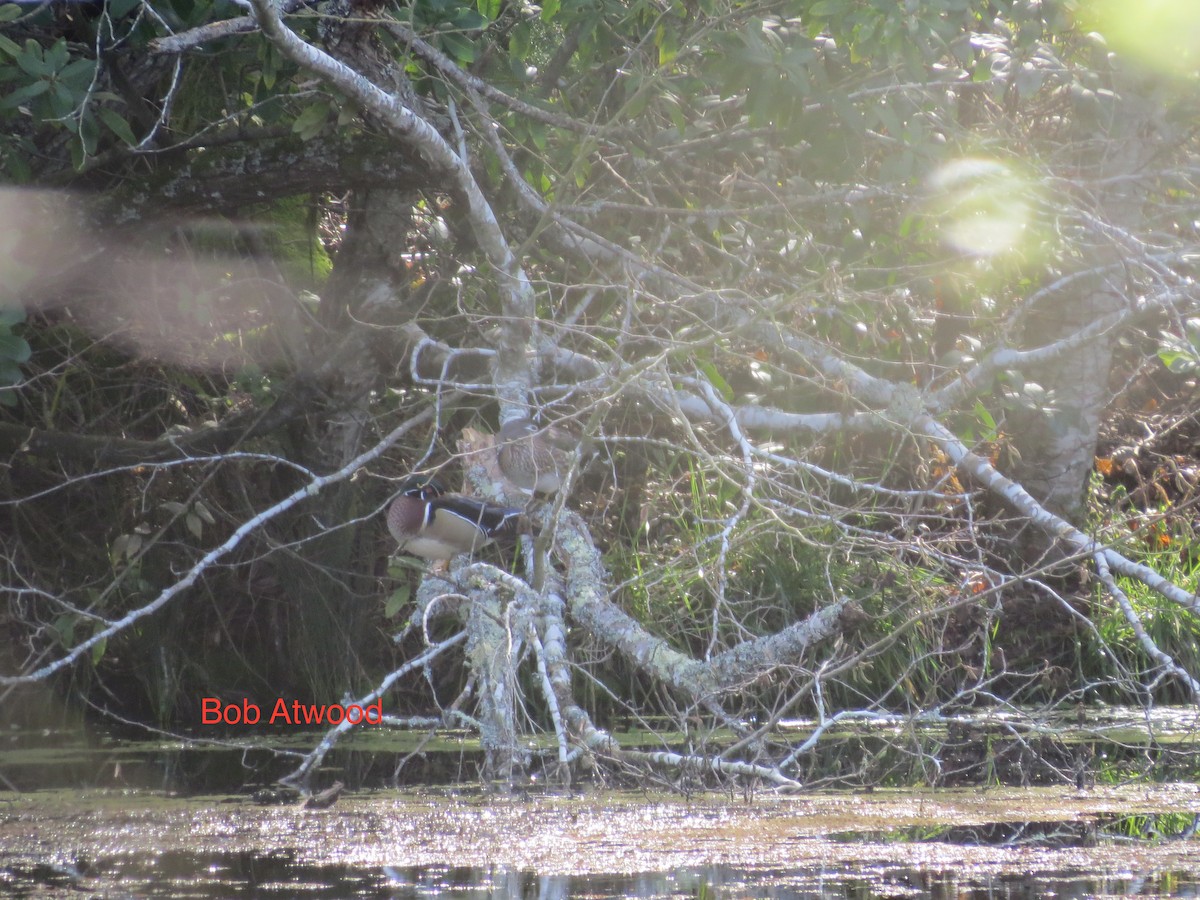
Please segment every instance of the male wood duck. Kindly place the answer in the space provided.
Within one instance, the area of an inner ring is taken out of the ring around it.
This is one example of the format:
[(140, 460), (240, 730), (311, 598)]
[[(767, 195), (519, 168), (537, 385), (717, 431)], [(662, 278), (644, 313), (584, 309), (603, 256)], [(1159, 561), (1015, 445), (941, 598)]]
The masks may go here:
[(402, 492), (392, 504), (386, 517), (389, 530), (399, 543), (401, 552), (433, 560), (447, 560), (463, 553), (473, 553), (502, 535), (515, 535), (528, 527), (523, 510), (497, 505), (484, 500), (446, 492), (444, 486), (434, 478), (411, 476), (401, 484)]
[(553, 425), (539, 426), (529, 419), (522, 417), (506, 421), (500, 429), (498, 462), (503, 475), (516, 487), (533, 493), (552, 494), (557, 492), (570, 466), (572, 451), (577, 447), (587, 453), (589, 443), (574, 436), (564, 429)]

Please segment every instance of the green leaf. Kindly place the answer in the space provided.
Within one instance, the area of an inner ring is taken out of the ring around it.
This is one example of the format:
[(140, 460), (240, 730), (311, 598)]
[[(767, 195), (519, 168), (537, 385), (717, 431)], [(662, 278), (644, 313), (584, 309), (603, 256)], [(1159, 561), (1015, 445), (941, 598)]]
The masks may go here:
[(8, 333), (0, 333), (0, 358), (10, 360), (16, 363), (23, 363), (28, 361), (31, 355), (31, 348), (27, 341), (22, 337)]
[[(4, 35), (0, 35), (0, 51), (12, 58), (15, 59), (22, 53), (20, 46)], [(0, 10), (17, 8), (15, 4), (7, 6), (0, 6)]]
[(136, 146), (137, 141), (127, 121), (114, 110), (108, 107), (99, 107), (98, 112), (99, 117), (110, 130), (129, 147)]
[(469, 64), (475, 60), (475, 48), (472, 42), (456, 32), (446, 32), (441, 36), (445, 51), (456, 59), (460, 64)]
[(17, 364), (11, 360), (0, 359), (0, 386), (8, 387), (18, 385), (23, 381), (23, 373)]
[(329, 117), (330, 105), (328, 101), (318, 101), (309, 106), (298, 115), (293, 124), (292, 131), (300, 136), (303, 141), (308, 141), (316, 137), (323, 129)]
[(547, 146), (547, 130), (544, 124), (531, 121), (527, 123), (528, 132), (532, 141), (539, 151), (545, 151)]
[(260, 52), (262, 84), (266, 89), (271, 90), (274, 86), (277, 79), (280, 57), (273, 44), (269, 43), (264, 43)]
[(998, 437), (998, 432), (995, 420), (988, 410), (984, 407), (981, 401), (977, 400), (975, 404), (974, 411), (977, 418), (985, 427), (985, 431), (983, 437), (986, 440), (994, 440)]
[(202, 501), (197, 500), (193, 506), (195, 514), (208, 525), (216, 525), (216, 520), (212, 513)]
[(52, 626), (53, 630), (58, 634), (60, 640), (64, 646), (69, 646), (74, 643), (74, 628), (77, 617), (73, 615), (64, 614), (56, 618)]
[(519, 60), (524, 60), (528, 58), (532, 45), (532, 29), (527, 22), (521, 22), (514, 27), (509, 36), (509, 52), (511, 56)]
[(1178, 350), (1160, 349), (1158, 355), (1163, 364), (1174, 374), (1187, 374), (1197, 369), (1197, 359), (1193, 354)]
[(734, 393), (732, 388), (719, 372), (716, 368), (714, 364), (708, 361), (698, 361), (697, 366), (704, 374), (712, 386), (716, 388), (726, 402), (731, 402), (734, 398)]
[(57, 72), (63, 69), (67, 64), (69, 60), (69, 51), (65, 40), (61, 38), (48, 48), (44, 54), (44, 58), (51, 71)]
[[(67, 117), (75, 110), (77, 96), (67, 85), (60, 81), (53, 81), (51, 85), (51, 105), (54, 115), (61, 117)], [(69, 130), (78, 133), (80, 120), (72, 116), (66, 124)]]
[(386, 618), (390, 619), (395, 617), (409, 600), (411, 592), (409, 585), (405, 584), (400, 587), (390, 595), (385, 604), (384, 614)]
[(20, 5), (13, 3), (0, 6), (0, 23), (12, 21), (19, 17), (23, 11)]
[(93, 60), (82, 58), (77, 58), (64, 66), (58, 74), (60, 79), (67, 81), (79, 89), (87, 88), (94, 76), (96, 64)]
[(107, 638), (102, 638), (93, 645), (91, 652), (91, 656), (93, 665), (99, 664), (105, 654), (107, 645)]
[[(69, 151), (71, 159), (71, 165), (75, 171), (82, 171), (86, 162), (86, 155), (83, 143), (78, 140), (69, 142)], [(67, 125), (74, 124), (70, 120)]]
[(457, 30), (462, 31), (477, 31), (483, 29), (488, 25), (488, 21), (474, 9), (470, 8), (463, 8), (452, 18), (452, 23)]
[(28, 39), (25, 43), (23, 51), (16, 58), (17, 65), (27, 74), (37, 79), (53, 73), (51, 69), (44, 63), (41, 47), (33, 39)]
[(544, 0), (542, 5), (541, 18), (543, 22), (549, 23), (556, 17), (561, 8), (561, 4), (560, 0)]
[(586, 158), (580, 158), (574, 168), (575, 181), (578, 188), (583, 189), (591, 175), (592, 167)]
[(500, 0), (477, 0), (477, 11), (488, 20), (493, 21), (499, 16), (500, 10)]
[(128, 533), (117, 536), (110, 547), (110, 557), (114, 567), (123, 559), (131, 559), (137, 555), (143, 545), (143, 539), (141, 535), (134, 533)]
[(43, 80), (38, 80), (18, 88), (0, 101), (0, 108), (16, 108), (26, 101), (37, 97), (47, 92), (51, 85), (49, 81)]
[(660, 24), (656, 31), (655, 43), (659, 52), (658, 65), (664, 66), (673, 62), (679, 52), (679, 35), (676, 28), (667, 28), (665, 24)]

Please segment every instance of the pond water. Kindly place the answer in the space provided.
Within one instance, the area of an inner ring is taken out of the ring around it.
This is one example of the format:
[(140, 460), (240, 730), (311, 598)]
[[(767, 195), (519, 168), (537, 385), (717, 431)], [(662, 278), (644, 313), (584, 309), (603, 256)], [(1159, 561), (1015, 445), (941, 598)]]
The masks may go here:
[[(350, 792), (328, 809), (311, 810), (295, 804), (260, 805), (245, 797), (172, 797), (144, 790), (47, 791), (11, 795), (0, 804), (0, 893), (16, 896), (248, 897), (252, 896), (521, 898), (530, 897), (991, 897), (1200, 896), (1200, 843), (1186, 835), (1200, 808), (1200, 791), (1192, 784), (1090, 788), (966, 789), (856, 793), (826, 792), (736, 800), (707, 796), (693, 800), (634, 792), (589, 792), (582, 796), (492, 796), (452, 790)], [(1147, 823), (1158, 823), (1154, 837), (1135, 835)]]
[(1046, 872), (1020, 874), (925, 871), (885, 865), (867, 869), (815, 866), (790, 869), (744, 868), (718, 865), (625, 875), (542, 875), (536, 872), (474, 867), (385, 867), (372, 871), (341, 865), (300, 865), (281, 853), (272, 857), (233, 856), (206, 860), (182, 858), (162, 859), (140, 866), (94, 866), (92, 875), (58, 871), (48, 867), (9, 870), (6, 892), (13, 896), (75, 896), (104, 884), (107, 892), (118, 886), (124, 896), (161, 896), (202, 898), (296, 896), (323, 898), (391, 897), (396, 898), (443, 897), (501, 900), (509, 898), (700, 898), (919, 898), (1091, 898), (1099, 896), (1132, 896), (1193, 897), (1200, 888), (1195, 881), (1174, 873), (1102, 876), (1081, 872)]
[[(1151, 781), (1122, 761), (1079, 782), (1064, 770), (1054, 783), (897, 789), (678, 795), (614, 789), (596, 781), (571, 794), (532, 786), (516, 794), (487, 794), (477, 787), (377, 787), (411, 746), (369, 744), (338, 749), (318, 776), (318, 788), (340, 778), (352, 786), (329, 809), (311, 809), (264, 790), (318, 739), (296, 733), (267, 747), (262, 740), (201, 745), (172, 741), (137, 744), (73, 732), (10, 730), (0, 748), (0, 897), (412, 897), (493, 898), (621, 897), (938, 898), (1162, 896), (1200, 898), (1200, 840), (1191, 837), (1200, 818), (1192, 717), (1154, 733), (1155, 754), (1173, 754), (1164, 781)], [(471, 743), (447, 739), (428, 757), (442, 756), (442, 774), (471, 783)], [(1116, 729), (1110, 746), (1093, 745), (1097, 759), (1145, 758), (1146, 735)]]

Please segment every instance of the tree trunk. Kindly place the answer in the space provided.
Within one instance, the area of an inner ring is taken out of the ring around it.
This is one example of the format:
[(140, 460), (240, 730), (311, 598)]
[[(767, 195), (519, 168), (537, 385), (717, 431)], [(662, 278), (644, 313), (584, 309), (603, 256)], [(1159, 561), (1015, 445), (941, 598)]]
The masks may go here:
[[(1147, 93), (1131, 89), (1113, 106), (1112, 116), (1102, 134), (1094, 135), (1088, 146), (1098, 148), (1083, 165), (1106, 190), (1099, 203), (1088, 207), (1094, 196), (1081, 198), (1085, 214), (1094, 218), (1084, 222), (1089, 243), (1083, 250), (1084, 266), (1097, 274), (1082, 280), (1073, 300), (1054, 306), (1044, 304), (1032, 310), (1025, 321), (1025, 346), (1040, 346), (1060, 340), (1123, 308), (1136, 291), (1123, 270), (1110, 268), (1130, 249), (1122, 246), (1121, 233), (1136, 233), (1145, 219), (1146, 183), (1139, 177), (1163, 142), (1162, 109)], [(1086, 517), (1086, 487), (1091, 472), (1102, 413), (1112, 397), (1109, 381), (1116, 331), (1108, 331), (1058, 356), (1030, 374), (1047, 392), (1048, 403), (1017, 430), (1015, 444), (1021, 456), (1015, 477), (1048, 509), (1074, 523), (1083, 524)], [(1040, 559), (1045, 548), (1044, 540), (1029, 549)]]

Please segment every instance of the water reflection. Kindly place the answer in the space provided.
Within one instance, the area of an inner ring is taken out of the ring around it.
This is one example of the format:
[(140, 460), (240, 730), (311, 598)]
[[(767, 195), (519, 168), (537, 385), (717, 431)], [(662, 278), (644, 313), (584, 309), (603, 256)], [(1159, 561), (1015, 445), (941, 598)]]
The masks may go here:
[[(22, 730), (5, 733), (0, 762), (0, 897), (339, 897), (410, 898), (672, 897), (988, 898), (1118, 896), (1200, 897), (1200, 841), (1193, 840), (1200, 814), (1200, 754), (1195, 753), (1196, 711), (1157, 709), (1152, 733), (1135, 731), (1127, 714), (1091, 721), (1087, 734), (1072, 743), (1053, 730), (1062, 754), (1058, 766), (1045, 769), (1054, 787), (948, 789), (945, 784), (863, 791), (810, 791), (800, 795), (674, 797), (593, 790), (575, 796), (529, 791), (508, 797), (465, 787), (371, 790), (393, 772), (396, 755), (412, 749), (401, 742), (345, 745), (329, 757), (320, 787), (342, 779), (351, 787), (331, 810), (303, 810), (294, 796), (258, 791), (296, 763), (283, 753), (308, 750), (318, 737), (295, 734), (288, 745), (265, 746), (262, 740), (192, 748), (179, 742), (131, 743), (92, 734)], [(973, 758), (999, 779), (1006, 748), (1029, 749), (1031, 738), (1001, 740), (1003, 728), (969, 730), (953, 725), (921, 735), (921, 754), (982, 748)], [(420, 781), (437, 783), (463, 776), (464, 748), (457, 746), (430, 759)], [(829, 769), (859, 763), (872, 738), (852, 735), (829, 740)], [(1077, 786), (1068, 764), (1085, 743), (1109, 776)], [(1142, 778), (1121, 785), (1140, 768), (1151, 743), (1162, 785)], [(1013, 773), (1030, 774), (1023, 762)]]
[(803, 867), (795, 869), (759, 869), (712, 865), (633, 874), (551, 875), (503, 867), (393, 866), (366, 868), (344, 865), (313, 865), (298, 861), (291, 853), (202, 855), (172, 852), (139, 859), (119, 856), (99, 860), (30, 865), (0, 865), (0, 894), (17, 897), (81, 896), (82, 891), (129, 897), (167, 896), (197, 898), (298, 896), (321, 898), (460, 898), (464, 900), (557, 900), (561, 898), (771, 898), (798, 900), (802, 898), (924, 898), (964, 900), (1000, 898), (1073, 898), (1150, 894), (1161, 897), (1199, 897), (1200, 883), (1193, 876), (1174, 873), (1122, 873), (1112, 876), (1070, 871), (1022, 874), (928, 870), (868, 864), (854, 870), (845, 865)]

